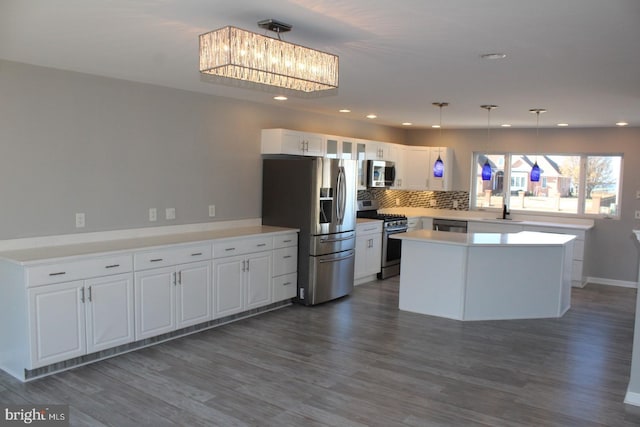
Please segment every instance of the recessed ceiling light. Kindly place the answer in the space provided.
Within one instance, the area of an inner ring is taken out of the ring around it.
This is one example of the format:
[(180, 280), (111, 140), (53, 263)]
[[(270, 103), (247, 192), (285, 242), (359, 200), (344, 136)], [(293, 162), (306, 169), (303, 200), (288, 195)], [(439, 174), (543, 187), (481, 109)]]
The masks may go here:
[(431, 126), (433, 128), (440, 128), (440, 125), (436, 124)]
[(557, 126), (560, 127), (567, 127), (570, 125), (567, 123), (558, 123)]
[(509, 124), (505, 123), (506, 124), (501, 124), (501, 127), (510, 127), (513, 125)]
[(377, 118), (377, 115), (373, 114), (370, 114), (365, 117), (369, 119), (373, 119)]
[(493, 53), (482, 54), (479, 56), (483, 59), (502, 59), (506, 58), (507, 55), (503, 53), (500, 53), (497, 52)]
[(289, 99), (285, 96), (274, 96), (273, 98), (274, 100), (283, 101)]
[(626, 122), (617, 122), (616, 125), (619, 126), (626, 126), (629, 124)]
[(410, 126), (414, 124), (410, 122), (409, 122), (403, 122), (402, 125), (405, 126)]
[(352, 111), (349, 109), (340, 109), (339, 112), (344, 113), (349, 113)]

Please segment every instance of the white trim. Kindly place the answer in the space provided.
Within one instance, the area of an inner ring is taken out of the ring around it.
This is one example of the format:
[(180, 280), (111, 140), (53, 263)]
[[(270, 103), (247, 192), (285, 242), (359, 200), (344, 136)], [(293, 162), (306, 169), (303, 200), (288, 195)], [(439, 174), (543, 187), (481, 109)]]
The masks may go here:
[(634, 392), (627, 390), (627, 392), (625, 396), (624, 403), (636, 406), (640, 406), (640, 393)]
[(125, 239), (157, 236), (173, 234), (208, 231), (212, 231), (233, 228), (257, 226), (262, 224), (261, 218), (250, 219), (178, 225), (107, 231), (82, 233), (3, 240), (0, 240), (0, 251), (7, 251), (27, 249), (38, 247), (60, 246), (65, 245), (78, 244)]
[(594, 277), (589, 276), (587, 279), (587, 283), (598, 284), (604, 285), (621, 287), (630, 288), (638, 288), (638, 282), (630, 281), (625, 281), (619, 280)]

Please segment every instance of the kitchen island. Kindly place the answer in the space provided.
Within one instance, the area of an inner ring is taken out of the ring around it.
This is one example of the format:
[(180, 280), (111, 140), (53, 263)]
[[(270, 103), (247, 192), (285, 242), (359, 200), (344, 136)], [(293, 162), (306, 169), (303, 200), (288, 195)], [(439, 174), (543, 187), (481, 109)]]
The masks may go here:
[(426, 230), (395, 234), (391, 238), (402, 240), (402, 249), (399, 306), (402, 310), (460, 320), (489, 320), (560, 317), (570, 308), (572, 255), (574, 235), (522, 231), (517, 233), (454, 233)]

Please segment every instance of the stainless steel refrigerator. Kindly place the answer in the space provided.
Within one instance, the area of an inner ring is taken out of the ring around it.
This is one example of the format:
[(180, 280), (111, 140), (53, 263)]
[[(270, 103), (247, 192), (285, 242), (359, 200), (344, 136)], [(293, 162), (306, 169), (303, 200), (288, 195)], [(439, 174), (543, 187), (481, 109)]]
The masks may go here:
[(353, 289), (356, 215), (356, 184), (357, 162), (352, 160), (291, 156), (263, 159), (262, 221), (264, 225), (292, 227), (300, 229), (298, 247), (298, 301), (306, 305), (313, 305), (341, 297), (350, 293)]

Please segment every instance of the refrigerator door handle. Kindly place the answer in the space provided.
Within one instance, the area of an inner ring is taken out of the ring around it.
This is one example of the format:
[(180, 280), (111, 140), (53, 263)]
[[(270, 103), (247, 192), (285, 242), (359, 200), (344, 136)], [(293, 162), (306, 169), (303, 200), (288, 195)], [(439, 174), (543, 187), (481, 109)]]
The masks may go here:
[(327, 263), (340, 261), (351, 258), (354, 256), (353, 252), (349, 253), (351, 254), (342, 257), (334, 258), (326, 260), (325, 259), (321, 259), (320, 258), (319, 263)]
[(337, 205), (338, 221), (339, 225), (343, 225), (345, 212), (346, 200), (346, 187), (345, 170), (343, 166), (340, 166), (339, 169), (337, 183), (338, 188), (337, 195), (338, 196)]

